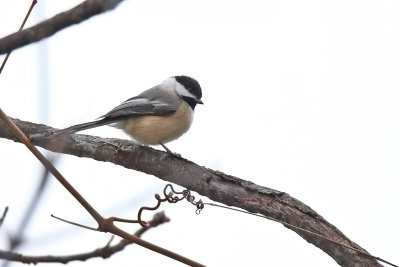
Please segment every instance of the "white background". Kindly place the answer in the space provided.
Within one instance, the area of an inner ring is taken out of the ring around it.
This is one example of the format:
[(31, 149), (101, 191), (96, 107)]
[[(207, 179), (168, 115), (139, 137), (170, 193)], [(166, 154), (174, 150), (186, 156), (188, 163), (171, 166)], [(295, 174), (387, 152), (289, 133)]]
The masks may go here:
[[(170, 149), (201, 165), (222, 171), (262, 185), (286, 192), (307, 204), (354, 241), (373, 254), (398, 264), (400, 260), (398, 240), (400, 236), (399, 196), (400, 154), (400, 2), (385, 0), (287, 1), (248, 0), (244, 1), (130, 0), (124, 2), (113, 11), (62, 31), (44, 41), (14, 51), (0, 78), (0, 106), (9, 116), (62, 128), (97, 118), (116, 105), (171, 76), (184, 74), (195, 77), (202, 85), (204, 106), (198, 106), (191, 130), (180, 139), (169, 144)], [(279, 224), (254, 217), (209, 207), (198, 217), (189, 203), (162, 206), (172, 221), (145, 234), (142, 238), (210, 266), (338, 266), (331, 258)], [(154, 204), (153, 193), (160, 193), (165, 183), (156, 178), (106, 163), (63, 155), (57, 162), (57, 167), (88, 200), (105, 215), (134, 217), (138, 207)], [(89, 216), (57, 182), (52, 181), (26, 233), (26, 244), (17, 251), (30, 255), (65, 254), (88, 251), (106, 244), (109, 235), (74, 227), (51, 218), (50, 213), (77, 222), (96, 226)], [(10, 210), (5, 223), (0, 230), (0, 248), (6, 248), (6, 236), (15, 232), (35, 188), (42, 170), (35, 158), (22, 145), (0, 138), (0, 210), (9, 205)], [(73, 263), (69, 266), (180, 266), (177, 262), (137, 246), (131, 246), (107, 260), (98, 259)], [(5, 36), (18, 28), (30, 2), (2, 0), (0, 4), (0, 36)], [(29, 26), (75, 6), (80, 1), (39, 1), (28, 22)], [(103, 127), (86, 132), (108, 137), (128, 138), (116, 129)], [(134, 225), (123, 225), (131, 232), (138, 228)]]

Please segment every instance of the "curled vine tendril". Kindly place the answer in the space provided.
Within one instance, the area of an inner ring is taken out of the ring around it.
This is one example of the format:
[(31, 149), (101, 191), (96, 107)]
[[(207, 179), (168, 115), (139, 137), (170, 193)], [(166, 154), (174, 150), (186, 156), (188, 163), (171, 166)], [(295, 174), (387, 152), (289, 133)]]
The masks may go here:
[(142, 207), (139, 209), (138, 216), (138, 220), (139, 224), (143, 227), (149, 227), (149, 223), (145, 221), (142, 220), (142, 215), (143, 211), (147, 210), (151, 211), (155, 210), (159, 208), (162, 202), (175, 203), (176, 203), (184, 199), (185, 199), (190, 203), (196, 206), (196, 214), (200, 214), (201, 210), (204, 208), (204, 204), (202, 200), (200, 200), (196, 201), (194, 196), (192, 196), (190, 190), (186, 189), (180, 192), (175, 190), (171, 184), (167, 184), (164, 188), (163, 192), (164, 196), (163, 199), (159, 194), (155, 194), (155, 197), (157, 201), (157, 204), (153, 207)]

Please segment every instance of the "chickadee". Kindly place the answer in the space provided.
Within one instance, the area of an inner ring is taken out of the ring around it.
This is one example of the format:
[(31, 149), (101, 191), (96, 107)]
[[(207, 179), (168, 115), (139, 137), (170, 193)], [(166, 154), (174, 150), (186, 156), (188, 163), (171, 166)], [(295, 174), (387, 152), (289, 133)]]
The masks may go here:
[(201, 100), (202, 94), (201, 88), (198, 82), (193, 78), (186, 76), (174, 76), (165, 80), (160, 84), (147, 90), (136, 96), (129, 99), (117, 106), (97, 120), (72, 126), (59, 131), (54, 134), (56, 136), (74, 133), (80, 131), (105, 125), (110, 125), (121, 129), (133, 138), (137, 143), (147, 145), (161, 145), (168, 153), (172, 153), (164, 144), (178, 138), (190, 128), (192, 122), (194, 110), (197, 104), (204, 104)]

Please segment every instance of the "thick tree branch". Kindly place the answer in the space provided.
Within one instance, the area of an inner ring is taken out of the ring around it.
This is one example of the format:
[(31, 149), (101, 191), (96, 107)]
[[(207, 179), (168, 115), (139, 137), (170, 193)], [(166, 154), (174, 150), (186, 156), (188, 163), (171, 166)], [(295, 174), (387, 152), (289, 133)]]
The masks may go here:
[[(116, 221), (114, 217), (104, 218), (65, 178), (38, 149), (12, 120), (0, 109), (0, 117), (5, 123), (9, 131), (17, 138), (19, 142), (22, 142), (32, 153), (54, 176), (57, 180), (79, 203), (92, 217), (98, 224), (98, 228), (97, 229), (81, 226), (90, 229), (99, 231), (112, 233), (146, 248), (191, 266), (204, 266), (204, 265), (164, 248), (136, 237), (117, 227), (114, 223)], [(70, 222), (71, 224), (78, 225), (74, 223)]]
[[(55, 152), (70, 154), (80, 157), (88, 157), (96, 160), (109, 162), (156, 176), (163, 180), (175, 183), (187, 188), (218, 202), (238, 207), (255, 213), (259, 213), (322, 235), (328, 238), (358, 249), (367, 253), (365, 250), (349, 239), (340, 231), (328, 222), (309, 207), (286, 193), (260, 186), (251, 182), (200, 166), (187, 160), (175, 157), (148, 147), (139, 146), (127, 140), (102, 138), (84, 135), (75, 135), (51, 140), (42, 135), (56, 130), (47, 126), (13, 119), (25, 134), (29, 136), (36, 135), (32, 142), (36, 145)], [(376, 260), (323, 239), (296, 229), (291, 229), (306, 240), (324, 251), (334, 259), (340, 266), (381, 266)], [(4, 122), (0, 120), (0, 137), (17, 141), (15, 137), (7, 130)]]
[(0, 39), (0, 55), (5, 54), (13, 50), (41, 40), (50, 36), (63, 29), (72, 25), (77, 24), (94, 16), (110, 10), (116, 7), (123, 0), (88, 0), (65, 12), (60, 13), (51, 18), (40, 23), (34, 26), (7, 36)]

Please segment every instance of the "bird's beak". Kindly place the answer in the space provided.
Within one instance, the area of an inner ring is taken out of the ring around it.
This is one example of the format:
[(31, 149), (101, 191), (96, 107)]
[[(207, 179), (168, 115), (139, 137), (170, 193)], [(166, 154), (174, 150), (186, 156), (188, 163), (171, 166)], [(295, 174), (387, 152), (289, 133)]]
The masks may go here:
[(202, 100), (198, 99), (195, 99), (196, 103), (199, 104), (204, 104)]

